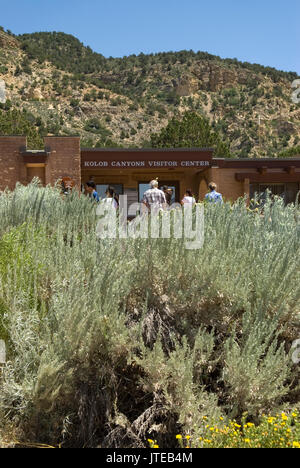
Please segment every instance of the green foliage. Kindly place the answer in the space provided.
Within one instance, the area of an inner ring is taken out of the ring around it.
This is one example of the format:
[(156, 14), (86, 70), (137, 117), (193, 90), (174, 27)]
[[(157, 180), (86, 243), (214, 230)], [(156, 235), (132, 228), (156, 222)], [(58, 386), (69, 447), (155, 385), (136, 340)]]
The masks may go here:
[(223, 141), (220, 135), (212, 130), (208, 120), (204, 117), (192, 112), (186, 112), (180, 120), (173, 118), (165, 128), (160, 131), (160, 133), (151, 135), (151, 146), (154, 148), (197, 148), (214, 148), (214, 156), (227, 157), (233, 157), (230, 151), (229, 144)]
[(2, 248), (0, 278), (1, 313), (5, 318), (5, 334), (9, 343), (8, 362), (0, 382), (0, 423), (3, 428), (14, 426), (24, 440), (64, 446), (145, 447), (148, 436), (156, 439), (161, 447), (176, 447), (176, 434), (187, 433), (197, 438), (203, 437), (203, 418), (208, 416), (211, 421), (235, 417), (239, 425), (246, 410), (250, 421), (259, 421), (263, 413), (286, 410), (299, 406), (299, 366), (293, 364), (290, 351), (293, 341), (299, 337), (300, 328), (299, 315), (300, 284), (299, 257), (300, 252), (299, 207), (292, 204), (285, 207), (281, 199), (267, 200), (261, 212), (248, 212), (244, 199), (232, 204), (205, 205), (205, 239), (203, 248), (196, 251), (186, 250), (183, 239), (98, 239), (96, 235), (97, 215), (90, 199), (75, 192), (63, 199), (59, 189), (43, 188), (36, 181), (27, 187), (18, 186), (15, 191), (2, 193), (0, 199), (0, 236)]
[(43, 33), (25, 34), (18, 38), (22, 44), (22, 48), (30, 59), (36, 59), (41, 62), (48, 61), (52, 62), (57, 68), (71, 72), (78, 73), (91, 73), (99, 70), (99, 68), (105, 60), (103, 56), (94, 52), (88, 47), (84, 47), (80, 41), (71, 35), (58, 32)]
[(28, 147), (35, 149), (43, 148), (44, 144), (42, 139), (39, 133), (36, 129), (34, 125), (29, 121), (27, 113), (16, 110), (0, 111), (0, 134), (5, 135), (22, 135), (27, 136), (28, 140)]
[[(26, 34), (18, 36), (18, 39), (21, 43), (23, 49), (30, 59), (36, 59), (42, 62), (46, 60), (52, 62), (57, 68), (78, 74), (89, 74), (101, 71), (102, 69), (111, 70), (116, 69), (121, 72), (132, 72), (125, 78), (129, 87), (134, 81), (133, 69), (137, 66), (141, 68), (145, 75), (148, 68), (157, 64), (172, 66), (178, 65), (185, 65), (189, 66), (194, 61), (199, 61), (203, 60), (220, 62), (229, 66), (233, 65), (240, 68), (245, 68), (255, 73), (260, 73), (268, 76), (276, 82), (283, 78), (292, 81), (298, 77), (296, 73), (279, 71), (274, 68), (246, 62), (241, 62), (236, 59), (227, 59), (223, 60), (219, 57), (208, 53), (199, 51), (197, 52), (184, 50), (177, 52), (166, 52), (146, 55), (142, 53), (137, 56), (133, 55), (121, 58), (111, 58), (106, 59), (103, 55), (93, 52), (90, 47), (86, 47), (77, 39), (73, 36), (59, 32), (42, 32), (40, 33)], [(258, 84), (255, 82), (254, 87)]]
[(101, 135), (102, 137), (106, 137), (111, 135), (111, 132), (103, 126), (97, 118), (92, 118), (87, 121), (84, 128), (87, 131), (97, 134)]
[[(268, 143), (267, 120), (263, 122), (262, 129), (266, 131), (266, 141), (260, 141), (265, 148), (260, 155), (256, 130), (248, 131), (248, 117), (252, 119), (259, 106), (263, 105), (270, 97), (266, 112), (278, 116), (278, 105), (284, 106), (284, 113), (293, 112), (297, 106), (291, 106), (289, 100), (290, 83), (298, 77), (296, 73), (288, 73), (260, 65), (240, 62), (236, 59), (226, 59), (203, 52), (185, 51), (132, 55), (121, 58), (106, 57), (93, 51), (73, 36), (58, 32), (48, 32), (21, 35), (16, 38), (24, 53), (16, 61), (5, 50), (1, 52), (2, 73), (9, 73), (14, 68), (15, 75), (26, 79), (23, 89), (19, 89), (18, 103), (13, 92), (10, 107), (16, 109), (17, 105), (28, 108), (37, 116), (41, 116), (46, 126), (38, 129), (38, 136), (55, 133), (64, 134), (73, 133), (79, 130), (85, 140), (90, 140), (93, 147), (96, 143), (94, 127), (90, 130), (84, 128), (85, 120), (82, 110), (86, 107), (86, 112), (93, 113), (86, 118), (95, 116), (90, 105), (83, 104), (97, 102), (95, 109), (102, 107), (104, 98), (113, 108), (119, 118), (125, 106), (132, 113), (131, 120), (135, 126), (140, 117), (149, 123), (150, 129), (159, 129), (168, 116), (178, 118), (184, 105), (188, 110), (197, 112), (205, 117), (208, 112), (218, 121), (223, 120), (224, 124), (214, 129), (219, 138), (212, 142), (218, 156), (230, 157), (229, 141), (236, 156), (247, 157), (273, 156), (274, 145)], [(104, 146), (122, 142), (128, 146), (133, 144), (146, 146), (148, 142), (141, 142), (142, 138), (149, 138), (149, 129), (136, 134), (127, 126), (118, 130), (116, 125), (112, 125), (113, 138), (100, 138), (100, 143)], [(203, 73), (208, 67), (223, 74), (229, 69), (236, 77), (231, 88), (222, 89), (221, 77), (219, 83), (221, 89), (216, 92), (215, 84), (203, 82)], [(66, 122), (59, 127), (57, 122), (47, 123), (47, 103), (48, 97), (53, 100), (68, 98), (63, 111), (67, 118)], [(51, 77), (41, 80), (42, 103), (37, 98), (28, 100), (28, 95), (32, 95), (36, 84), (32, 72), (41, 73), (42, 64), (46, 61), (50, 62), (54, 68)], [(285, 125), (276, 137), (278, 151), (289, 148), (293, 143), (284, 136), (289, 132), (292, 137), (296, 126), (291, 123), (290, 130)], [(197, 91), (192, 95), (181, 98), (179, 89), (182, 83), (195, 81)], [(241, 132), (241, 138), (233, 138), (238, 126)], [(6, 33), (6, 39), (12, 40)], [(35, 140), (30, 135), (30, 142)], [(178, 145), (176, 141), (171, 146)], [(7, 105), (3, 109), (9, 110)]]
[[(240, 425), (234, 420), (229, 420), (226, 425), (222, 417), (217, 423), (211, 423), (211, 420), (205, 417), (202, 423), (202, 433), (198, 440), (194, 437), (179, 434), (176, 436), (180, 448), (283, 448), (300, 448), (300, 429), (299, 412), (296, 410), (287, 414), (283, 412), (280, 414), (264, 416), (260, 419), (258, 425), (251, 422), (247, 422), (247, 414), (245, 414)], [(154, 441), (148, 440), (153, 449)]]
[(295, 146), (291, 148), (290, 148), (287, 150), (280, 152), (278, 155), (279, 158), (290, 158), (295, 156), (299, 156), (300, 154), (300, 146)]

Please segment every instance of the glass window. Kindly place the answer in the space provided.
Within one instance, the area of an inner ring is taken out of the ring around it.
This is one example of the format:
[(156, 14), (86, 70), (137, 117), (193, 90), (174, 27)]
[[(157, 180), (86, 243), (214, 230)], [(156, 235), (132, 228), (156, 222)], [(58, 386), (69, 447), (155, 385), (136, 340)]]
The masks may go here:
[(105, 184), (97, 184), (96, 187), (97, 192), (101, 200), (102, 199), (106, 197), (105, 191), (106, 192), (108, 186), (112, 186), (115, 190), (118, 195), (124, 194), (123, 193), (123, 184), (114, 184), (109, 183)]
[(285, 185), (283, 184), (272, 184), (264, 185), (260, 184), (259, 188), (259, 192), (262, 193), (266, 192), (267, 190), (271, 191), (272, 195), (276, 195), (279, 196), (284, 197), (285, 189)]
[[(300, 189), (300, 183), (299, 185), (296, 181), (295, 183), (286, 183), (285, 192), (285, 201), (287, 204), (291, 203), (295, 203)], [(300, 196), (299, 194), (299, 198), (300, 200)]]
[(141, 202), (143, 198), (144, 193), (149, 189), (150, 189), (150, 187), (149, 183), (139, 183), (139, 202)]
[[(171, 189), (172, 189), (172, 195), (170, 204), (172, 204), (176, 202), (179, 202), (179, 182), (175, 181), (165, 181), (167, 182), (162, 181), (159, 185), (159, 189), (162, 190), (163, 187), (166, 186)], [(150, 189), (150, 184), (145, 182), (140, 182), (139, 185), (139, 202), (141, 202), (143, 198), (144, 193), (149, 189)]]
[(279, 196), (283, 198), (286, 204), (295, 203), (298, 191), (300, 187), (298, 183), (273, 184), (255, 184), (250, 184), (250, 198), (253, 199), (256, 193), (262, 202), (265, 200), (265, 194), (268, 189), (275, 197), (275, 195)]
[[(167, 186), (168, 189), (171, 189), (171, 195), (169, 204), (171, 205), (176, 202), (177, 196), (177, 185), (165, 184), (158, 187), (162, 190), (163, 190), (163, 187)], [(168, 202), (168, 199), (167, 200)]]

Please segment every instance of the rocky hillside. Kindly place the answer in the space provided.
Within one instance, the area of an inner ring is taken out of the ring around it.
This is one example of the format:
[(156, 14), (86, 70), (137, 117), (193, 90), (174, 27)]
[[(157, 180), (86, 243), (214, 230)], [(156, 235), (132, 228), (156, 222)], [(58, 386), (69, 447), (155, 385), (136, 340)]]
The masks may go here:
[(81, 135), (83, 146), (149, 146), (151, 134), (159, 131), (166, 126), (172, 117), (178, 117), (188, 110), (192, 110), (208, 118), (214, 130), (229, 142), (232, 153), (240, 157), (275, 157), (281, 152), (298, 145), (300, 140), (300, 105), (292, 103), (292, 81), (298, 78), (296, 73), (287, 73), (258, 65), (239, 62), (235, 59), (222, 59), (204, 52), (185, 51), (114, 58), (106, 58), (86, 47), (72, 36), (61, 33), (36, 33), (16, 37), (0, 30), (0, 78), (6, 82), (7, 101), (0, 112), (7, 114), (6, 119), (12, 115), (12, 110), (28, 122), (39, 137), (48, 134)]

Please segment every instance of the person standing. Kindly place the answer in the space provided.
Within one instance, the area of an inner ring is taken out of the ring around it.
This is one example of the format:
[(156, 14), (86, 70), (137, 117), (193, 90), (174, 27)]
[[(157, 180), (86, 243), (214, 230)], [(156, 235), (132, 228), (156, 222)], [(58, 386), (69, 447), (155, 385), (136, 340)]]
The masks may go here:
[(194, 197), (191, 189), (187, 189), (185, 193), (184, 197), (181, 202), (182, 205), (186, 204), (193, 205), (197, 202), (196, 201)]
[(167, 204), (166, 197), (164, 192), (158, 188), (158, 180), (156, 179), (157, 180), (152, 180), (150, 183), (150, 189), (145, 192), (143, 197), (142, 204), (144, 204), (147, 208), (149, 210), (156, 213), (160, 210), (164, 210), (166, 208)]
[(92, 182), (88, 181), (86, 184), (85, 189), (86, 187), (86, 191), (92, 199), (98, 203), (100, 200), (99, 196), (96, 190), (96, 186), (94, 182)]
[(165, 184), (162, 188), (163, 193), (164, 192), (166, 199), (167, 204), (170, 206), (172, 201), (173, 191), (174, 190), (166, 185)]
[(108, 186), (105, 193), (106, 193), (106, 198), (103, 200), (101, 201), (108, 203), (112, 204), (111, 205), (114, 209), (118, 209), (119, 205), (119, 201), (118, 196), (115, 191), (114, 187)]
[(211, 182), (208, 187), (210, 191), (205, 197), (206, 200), (210, 202), (217, 203), (223, 203), (223, 199), (221, 193), (218, 193), (217, 190), (217, 185), (213, 182)]

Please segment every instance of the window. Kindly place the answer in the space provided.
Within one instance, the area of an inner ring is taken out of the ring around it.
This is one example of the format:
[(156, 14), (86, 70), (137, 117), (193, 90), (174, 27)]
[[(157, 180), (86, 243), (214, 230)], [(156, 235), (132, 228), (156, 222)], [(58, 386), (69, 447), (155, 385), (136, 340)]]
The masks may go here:
[(105, 191), (106, 192), (108, 186), (113, 186), (118, 196), (123, 194), (123, 184), (118, 184), (108, 183), (106, 184), (97, 184), (96, 187), (97, 192), (101, 200), (102, 199), (106, 197)]
[(268, 190), (273, 194), (271, 195), (275, 195), (279, 196), (284, 197), (285, 191), (285, 185), (283, 184), (271, 184), (265, 185), (260, 184), (259, 187), (259, 193), (264, 193)]
[(139, 183), (139, 202), (141, 202), (143, 198), (144, 193), (150, 188), (150, 187), (149, 183)]
[[(179, 202), (180, 193), (179, 192), (179, 182), (177, 181), (161, 181), (159, 184), (159, 189), (163, 190), (162, 189), (163, 186), (167, 186), (167, 187), (172, 189), (173, 193), (172, 192), (171, 204), (176, 203), (174, 202)], [(143, 198), (144, 193), (150, 188), (149, 182), (141, 182), (138, 184), (139, 188), (139, 201), (141, 202)]]
[(296, 199), (298, 193), (300, 188), (298, 182), (294, 183), (262, 184), (256, 183), (250, 184), (250, 198), (253, 199), (256, 193), (262, 201), (265, 199), (265, 194), (268, 189), (271, 192), (273, 196), (281, 196), (284, 200), (286, 204), (291, 203), (295, 203)]

